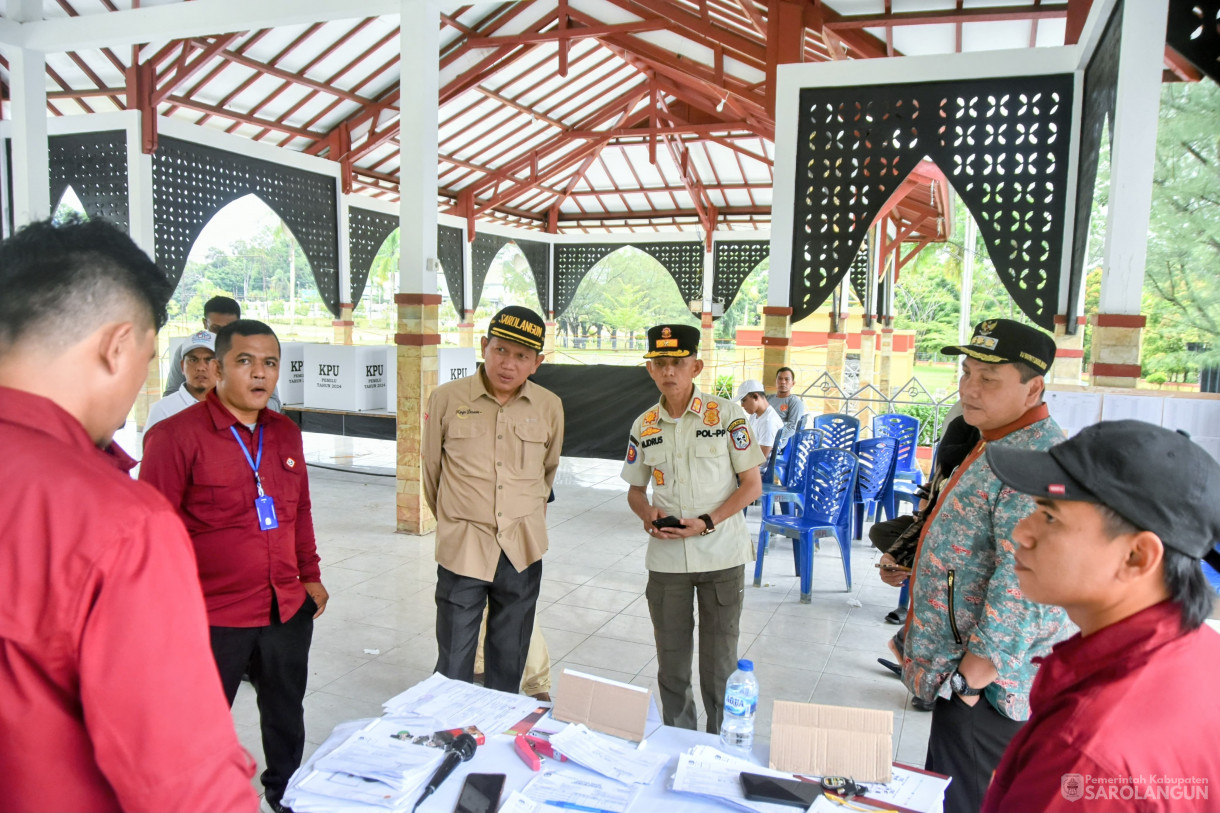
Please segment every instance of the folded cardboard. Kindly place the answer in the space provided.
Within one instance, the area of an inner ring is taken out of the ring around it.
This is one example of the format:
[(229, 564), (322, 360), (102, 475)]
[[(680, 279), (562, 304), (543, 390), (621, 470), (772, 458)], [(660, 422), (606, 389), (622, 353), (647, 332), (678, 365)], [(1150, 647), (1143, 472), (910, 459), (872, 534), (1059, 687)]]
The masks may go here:
[(816, 776), (843, 775), (862, 782), (887, 782), (891, 781), (893, 720), (892, 711), (812, 704), (787, 701), (774, 701), (770, 742), (770, 767), (775, 770)]
[(644, 740), (652, 693), (647, 689), (565, 669), (561, 674), (552, 712), (554, 719), (564, 722), (581, 723), (588, 728), (636, 742)]

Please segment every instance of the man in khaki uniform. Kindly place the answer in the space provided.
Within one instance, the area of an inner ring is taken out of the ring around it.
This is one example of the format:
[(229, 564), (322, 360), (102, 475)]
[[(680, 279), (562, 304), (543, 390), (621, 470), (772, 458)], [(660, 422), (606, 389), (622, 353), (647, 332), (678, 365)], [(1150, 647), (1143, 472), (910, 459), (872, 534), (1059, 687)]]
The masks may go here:
[[(634, 420), (621, 476), (629, 483), (628, 503), (651, 538), (646, 557), (649, 578), (646, 593), (658, 651), (658, 680), (665, 724), (695, 730), (697, 714), (691, 683), (694, 624), (693, 604), (698, 597), (701, 692), (709, 733), (718, 733), (723, 714), (725, 686), (736, 666), (739, 623), (744, 591), (744, 565), (754, 558), (742, 511), (760, 495), (762, 453), (749, 432), (743, 410), (736, 402), (701, 393), (693, 382), (704, 366), (697, 356), (700, 330), (688, 325), (660, 325), (648, 330), (647, 368), (662, 395), (658, 404)], [(666, 524), (665, 518), (677, 518), (680, 525)], [(653, 490), (651, 503), (646, 490), (650, 482)]]
[(559, 462), (563, 437), (563, 409), (558, 397), (527, 379), (543, 362), (544, 322), (531, 310), (510, 305), (495, 315), (482, 342), (484, 363), (474, 375), (439, 386), (428, 400), (422, 449), (425, 500), (436, 517), (438, 673), (471, 683), (483, 610), (487, 609), (485, 687), (515, 693), (520, 689), (542, 576), (542, 557), (548, 547), (544, 511)]

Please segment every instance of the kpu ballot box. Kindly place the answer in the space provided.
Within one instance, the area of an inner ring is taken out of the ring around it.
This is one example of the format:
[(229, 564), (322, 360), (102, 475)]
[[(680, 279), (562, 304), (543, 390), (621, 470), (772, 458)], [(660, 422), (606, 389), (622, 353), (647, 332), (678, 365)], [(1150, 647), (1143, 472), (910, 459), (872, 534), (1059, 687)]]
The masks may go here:
[(305, 366), (304, 356), (306, 344), (299, 342), (282, 342), (281, 346), (280, 373), (278, 386), (281, 402), (286, 405), (300, 405), (304, 403), (305, 383)]
[(385, 347), (373, 347), (333, 345), (306, 345), (304, 349), (304, 405), (309, 408), (348, 411), (384, 410), (387, 404), (386, 380), (388, 368)]

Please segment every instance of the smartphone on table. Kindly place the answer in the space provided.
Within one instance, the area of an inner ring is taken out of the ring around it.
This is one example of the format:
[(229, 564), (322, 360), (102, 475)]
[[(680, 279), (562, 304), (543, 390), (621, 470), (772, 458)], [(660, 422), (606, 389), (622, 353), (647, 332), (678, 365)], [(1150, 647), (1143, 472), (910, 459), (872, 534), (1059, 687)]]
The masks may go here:
[(768, 802), (808, 809), (823, 792), (820, 784), (745, 772), (741, 772), (740, 779), (746, 800)]
[(506, 778), (505, 774), (473, 773), (467, 775), (453, 813), (495, 813), (498, 807)]

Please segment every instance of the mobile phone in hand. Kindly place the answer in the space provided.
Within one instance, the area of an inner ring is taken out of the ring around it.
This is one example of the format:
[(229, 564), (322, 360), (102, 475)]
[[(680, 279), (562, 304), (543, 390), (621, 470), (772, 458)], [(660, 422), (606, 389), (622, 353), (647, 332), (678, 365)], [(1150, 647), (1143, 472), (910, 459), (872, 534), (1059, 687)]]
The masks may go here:
[(909, 573), (911, 572), (911, 568), (895, 564), (884, 564), (879, 562), (875, 564), (876, 567), (886, 571)]
[(666, 516), (653, 520), (652, 524), (658, 529), (678, 527), (679, 528), (684, 528), (686, 527), (679, 518), (672, 516)]

